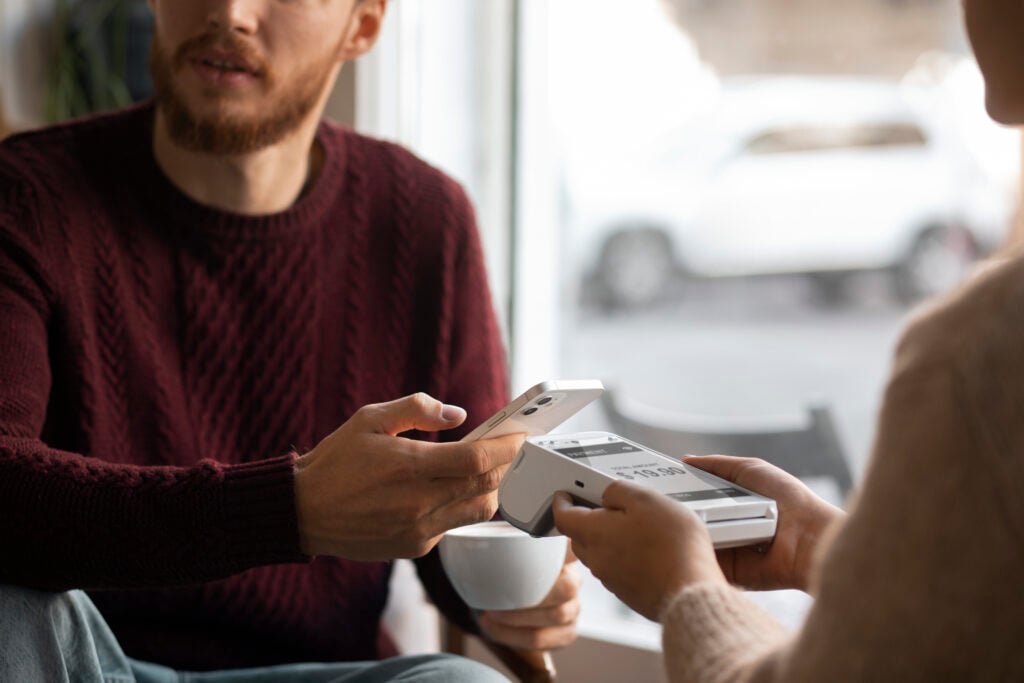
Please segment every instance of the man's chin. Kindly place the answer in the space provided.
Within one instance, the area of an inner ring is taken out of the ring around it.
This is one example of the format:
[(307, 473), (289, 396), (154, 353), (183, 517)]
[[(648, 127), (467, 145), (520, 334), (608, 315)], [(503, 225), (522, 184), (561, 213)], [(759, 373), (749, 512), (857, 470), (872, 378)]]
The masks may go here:
[(254, 153), (279, 143), (296, 129), (292, 122), (267, 120), (260, 118), (220, 115), (199, 117), (187, 115), (180, 110), (164, 117), (169, 138), (177, 146), (195, 152), (218, 155), (236, 156)]
[[(220, 93), (204, 94), (199, 97), (189, 97), (178, 99), (174, 106), (187, 113), (188, 117), (194, 120), (211, 122), (220, 120), (235, 121), (253, 120), (257, 118), (260, 112), (260, 103), (255, 103), (242, 96)], [(265, 101), (261, 103), (265, 111), (267, 105)]]
[(194, 85), (186, 79), (174, 84), (169, 77), (162, 80), (156, 79), (157, 91), (156, 102), (170, 140), (178, 146), (188, 150), (221, 155), (239, 155), (252, 153), (276, 145), (290, 136), (308, 120), (322, 95), (322, 90), (313, 87), (278, 93), (272, 98), (268, 93), (249, 91), (218, 91), (210, 94), (199, 88), (174, 87)]

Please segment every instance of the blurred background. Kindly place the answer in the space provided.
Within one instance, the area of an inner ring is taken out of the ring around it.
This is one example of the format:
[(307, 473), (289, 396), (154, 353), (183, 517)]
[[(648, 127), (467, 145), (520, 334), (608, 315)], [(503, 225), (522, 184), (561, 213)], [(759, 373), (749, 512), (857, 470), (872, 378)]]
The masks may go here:
[[(924, 300), (951, 288), (981, 259), (1009, 239), (1017, 222), (1021, 158), (1020, 132), (993, 124), (983, 110), (983, 85), (963, 33), (959, 0), (532, 0), (392, 0), (382, 41), (368, 57), (344, 70), (328, 114), (357, 129), (404, 143), (463, 182), (476, 204), (495, 296), (508, 341), (514, 392), (547, 378), (597, 377), (632, 399), (663, 411), (730, 418), (799, 412), (812, 403), (830, 408), (849, 468), (858, 480), (869, 457), (874, 421), (894, 342), (910, 310)], [(17, 131), (147, 96), (148, 8), (136, 0), (0, 0), (0, 92), (3, 127)], [(581, 631), (601, 647), (622, 645), (621, 665), (656, 678), (657, 628), (623, 611), (595, 587), (588, 595)], [(607, 417), (596, 405), (564, 429), (608, 429)], [(610, 668), (591, 680), (623, 680)], [(802, 602), (788, 613), (798, 621)]]

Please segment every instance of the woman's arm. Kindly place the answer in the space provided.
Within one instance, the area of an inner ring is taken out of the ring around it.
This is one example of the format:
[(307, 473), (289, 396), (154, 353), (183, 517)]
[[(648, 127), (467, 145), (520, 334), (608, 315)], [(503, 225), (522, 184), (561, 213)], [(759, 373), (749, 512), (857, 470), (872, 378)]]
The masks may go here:
[[(1024, 327), (1024, 290), (1016, 286), (1021, 267), (992, 283), (980, 283), (920, 317), (903, 338), (887, 390), (869, 471), (846, 523), (841, 525), (820, 561), (813, 566), (809, 583), (816, 599), (802, 629), (792, 637), (709, 567), (709, 543), (694, 519), (667, 509), (644, 516), (645, 522), (670, 520), (674, 543), (662, 538), (643, 564), (661, 568), (618, 577), (626, 586), (609, 585), (623, 597), (638, 589), (645, 596), (668, 590), (662, 603), (640, 601), (635, 606), (654, 605), (664, 625), (664, 652), (670, 681), (725, 681), (1012, 680), (1024, 671), (1024, 597), (1018, 585), (1023, 560), (1024, 501), (1017, 490), (1024, 479)], [(633, 534), (598, 544), (617, 545), (617, 558), (628, 558), (652, 538)], [(780, 514), (780, 542), (787, 533), (790, 515)], [(586, 537), (580, 558), (588, 558)], [(657, 582), (657, 572), (670, 578)]]

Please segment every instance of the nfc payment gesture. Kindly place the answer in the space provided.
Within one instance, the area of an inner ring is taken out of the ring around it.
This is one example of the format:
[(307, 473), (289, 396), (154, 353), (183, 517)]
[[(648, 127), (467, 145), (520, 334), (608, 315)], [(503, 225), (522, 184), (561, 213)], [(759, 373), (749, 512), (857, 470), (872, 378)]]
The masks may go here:
[(551, 506), (555, 491), (566, 491), (579, 503), (599, 507), (605, 489), (613, 480), (622, 479), (652, 488), (688, 506), (706, 523), (715, 546), (719, 548), (754, 544), (771, 539), (776, 532), (777, 507), (774, 501), (612, 433), (595, 431), (551, 436), (534, 436), (526, 440), (499, 488), (499, 508), (505, 520), (535, 536), (549, 535), (555, 531)]

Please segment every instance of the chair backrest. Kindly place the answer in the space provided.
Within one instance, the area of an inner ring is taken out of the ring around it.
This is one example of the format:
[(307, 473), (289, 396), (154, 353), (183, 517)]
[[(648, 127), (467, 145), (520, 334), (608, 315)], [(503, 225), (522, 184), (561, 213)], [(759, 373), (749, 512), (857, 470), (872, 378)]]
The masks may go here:
[[(549, 651), (517, 649), (482, 638), (478, 639), (493, 658), (505, 666), (512, 675), (522, 683), (556, 683), (558, 674)], [(467, 635), (451, 622), (445, 620), (444, 624), (442, 648), (444, 652), (464, 656), (470, 656), (467, 646)], [(492, 662), (483, 661), (493, 666)]]
[(2, 91), (0, 91), (0, 139), (4, 138), (11, 132), (6, 121), (5, 112), (2, 95)]
[(642, 405), (609, 388), (600, 398), (613, 432), (671, 456), (719, 454), (761, 458), (800, 478), (826, 477), (834, 481), (841, 501), (845, 499), (852, 486), (852, 477), (828, 407), (821, 405), (810, 406), (805, 414), (799, 415), (744, 418), (705, 417), (675, 413)]

